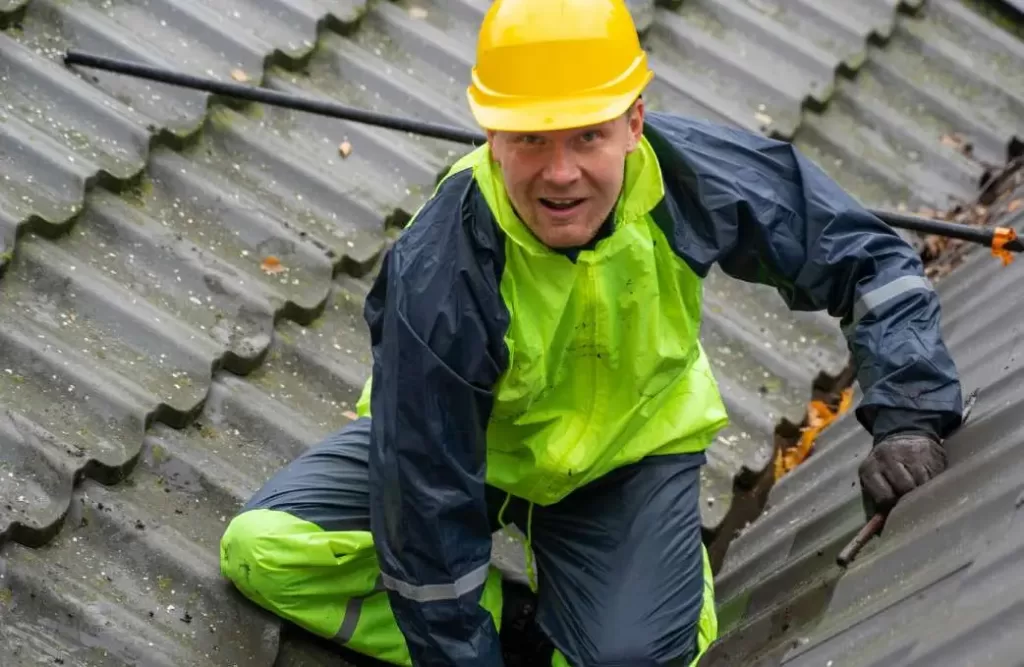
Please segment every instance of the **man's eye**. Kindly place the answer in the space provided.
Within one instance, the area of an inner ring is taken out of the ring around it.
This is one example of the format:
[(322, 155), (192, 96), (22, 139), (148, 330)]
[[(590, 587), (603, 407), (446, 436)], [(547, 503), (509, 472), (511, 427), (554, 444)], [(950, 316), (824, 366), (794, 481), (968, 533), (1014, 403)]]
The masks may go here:
[(589, 143), (598, 139), (600, 135), (597, 131), (591, 131), (583, 134), (581, 138), (584, 143)]

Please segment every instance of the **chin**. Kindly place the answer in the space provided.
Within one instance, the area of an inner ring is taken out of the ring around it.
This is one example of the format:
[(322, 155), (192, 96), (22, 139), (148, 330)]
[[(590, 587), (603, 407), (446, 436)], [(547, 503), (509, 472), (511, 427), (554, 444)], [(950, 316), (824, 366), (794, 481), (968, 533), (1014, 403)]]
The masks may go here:
[(550, 229), (545, 233), (541, 239), (544, 243), (550, 247), (558, 249), (570, 248), (583, 245), (589, 242), (597, 231), (597, 228), (593, 229), (574, 227), (567, 227)]

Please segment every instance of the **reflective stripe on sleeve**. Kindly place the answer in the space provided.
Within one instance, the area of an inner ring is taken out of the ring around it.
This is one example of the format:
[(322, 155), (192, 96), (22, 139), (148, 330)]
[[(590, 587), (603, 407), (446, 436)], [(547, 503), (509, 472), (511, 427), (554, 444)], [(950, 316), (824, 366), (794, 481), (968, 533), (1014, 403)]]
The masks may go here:
[(853, 327), (866, 315), (874, 309), (886, 302), (891, 300), (907, 292), (920, 289), (931, 291), (933, 286), (925, 277), (914, 275), (908, 275), (896, 279), (861, 296), (854, 305), (852, 321), (848, 327)]

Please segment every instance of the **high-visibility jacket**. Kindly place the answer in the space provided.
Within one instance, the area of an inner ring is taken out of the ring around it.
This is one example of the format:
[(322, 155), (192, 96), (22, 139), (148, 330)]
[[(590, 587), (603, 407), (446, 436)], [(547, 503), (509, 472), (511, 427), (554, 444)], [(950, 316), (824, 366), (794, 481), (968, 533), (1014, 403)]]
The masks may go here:
[(479, 600), (490, 557), (491, 535), (484, 499), (485, 482), (537, 504), (549, 504), (613, 469), (646, 456), (704, 450), (728, 419), (700, 341), (702, 280), (715, 262), (736, 279), (773, 285), (793, 310), (826, 310), (841, 319), (858, 367), (864, 396), (856, 415), (869, 430), (880, 410), (917, 410), (940, 416), (945, 429), (959, 422), (961, 399), (956, 369), (939, 335), (939, 303), (912, 248), (788, 144), (737, 129), (649, 111), (640, 147), (627, 158), (624, 188), (614, 212), (611, 233), (585, 249), (570, 253), (546, 248), (513, 213), (499, 170), (486, 145), (473, 151), (452, 168), (386, 256), (364, 306), (373, 349), (373, 369), (357, 410), (372, 415), (371, 523), (385, 581), (412, 654), (426, 664), (483, 665), (499, 655), (497, 634)]

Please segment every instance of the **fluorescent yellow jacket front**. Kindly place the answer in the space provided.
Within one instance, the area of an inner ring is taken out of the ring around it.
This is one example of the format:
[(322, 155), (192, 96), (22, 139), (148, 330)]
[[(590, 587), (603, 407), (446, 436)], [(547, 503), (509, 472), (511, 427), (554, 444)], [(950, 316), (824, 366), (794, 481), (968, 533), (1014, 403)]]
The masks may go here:
[(545, 248), (513, 214), (498, 170), (485, 146), (457, 162), (386, 255), (364, 306), (375, 363), (357, 412), (372, 416), (369, 469), (373, 539), (396, 613), (412, 653), (426, 664), (495, 665), (500, 647), (488, 613), (478, 604), (492, 550), (485, 492), (487, 483), (538, 504), (550, 504), (608, 471), (648, 455), (703, 451), (726, 421), (726, 413), (699, 341), (702, 279), (714, 264), (740, 280), (773, 285), (794, 310), (825, 310), (842, 319), (865, 393), (856, 413), (869, 428), (877, 415), (891, 409), (930, 410), (954, 424), (961, 405), (959, 383), (938, 329), (938, 303), (913, 249), (789, 145), (739, 130), (667, 114), (648, 113), (641, 147), (627, 158), (626, 180), (610, 233), (585, 250), (567, 254)]
[[(487, 241), (503, 258), (503, 269), (493, 279), (501, 298), (478, 316), (502, 322), (500, 366), (486, 431), (487, 483), (532, 502), (546, 505), (615, 468), (653, 454), (703, 451), (728, 418), (699, 339), (702, 281), (677, 255), (650, 213), (664, 196), (661, 171), (647, 140), (627, 159), (624, 191), (614, 213), (613, 234), (574, 256), (545, 247), (513, 213), (500, 174), (485, 144), (455, 164), (438, 191), (474, 189), (482, 195), (487, 213), (470, 222), (479, 228), (496, 227)], [(364, 390), (358, 412), (368, 414), (372, 380)], [(436, 299), (422, 305), (438, 308)], [(454, 224), (434, 219), (427, 224)]]

